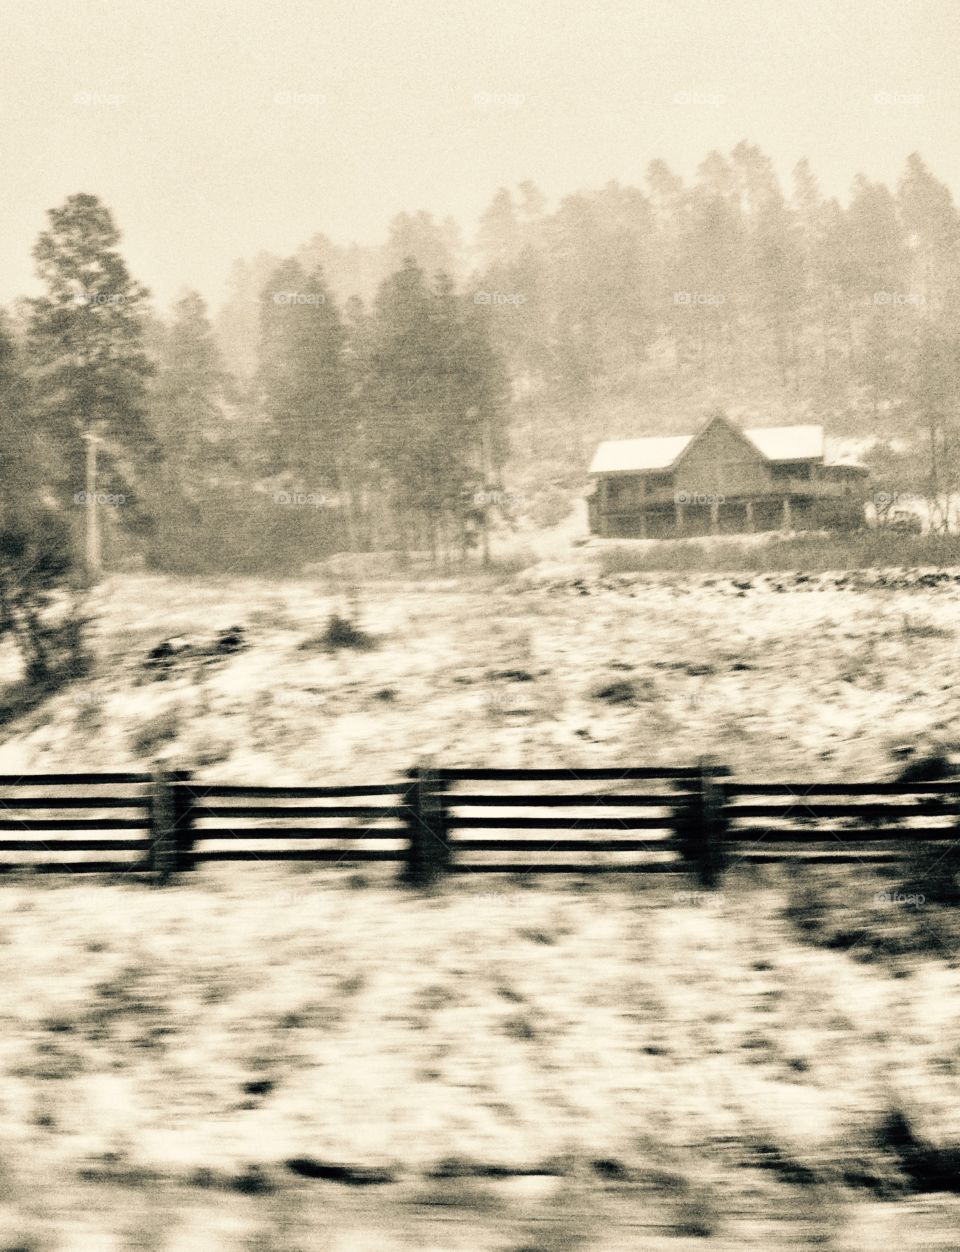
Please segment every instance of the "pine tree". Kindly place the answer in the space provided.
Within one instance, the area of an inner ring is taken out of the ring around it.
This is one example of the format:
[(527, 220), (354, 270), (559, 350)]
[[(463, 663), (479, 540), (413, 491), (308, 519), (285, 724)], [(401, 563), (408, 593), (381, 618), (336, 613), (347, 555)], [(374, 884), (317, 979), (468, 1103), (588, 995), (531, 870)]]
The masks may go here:
[(757, 210), (750, 246), (753, 311), (759, 327), (763, 329), (770, 344), (781, 383), (786, 385), (789, 373), (796, 367), (798, 342), (803, 300), (803, 259), (795, 224), (780, 192), (777, 188)]
[(430, 409), (433, 362), (431, 336), (432, 299), (422, 270), (409, 255), (400, 269), (383, 282), (375, 303), (374, 340), (371, 357), (370, 397), (376, 414), (375, 454), (383, 475), (390, 481), (396, 521), (402, 533), (401, 545), (406, 549), (412, 546), (412, 531), (419, 511), (425, 509), (430, 488), (424, 469), (424, 451), (433, 445), (436, 416)]
[(709, 362), (724, 363), (730, 346), (735, 346), (736, 338), (731, 332), (741, 314), (741, 288), (745, 263), (743, 229), (731, 167), (718, 153), (713, 153), (700, 165), (698, 185), (688, 195), (689, 209), (685, 224), (682, 258), (685, 270), (684, 289), (703, 294), (704, 303), (678, 306), (676, 334), (697, 337), (697, 356), (702, 367)]
[(833, 275), (828, 250), (831, 213), (839, 208), (834, 201), (829, 205), (824, 203), (819, 186), (807, 160), (803, 158), (794, 169), (791, 207), (796, 225), (796, 235), (800, 261), (801, 286), (798, 302), (800, 320), (803, 330), (801, 337), (801, 371), (812, 382), (824, 382), (830, 370), (833, 349), (835, 317), (835, 302), (833, 298)]
[(432, 289), (413, 259), (408, 257), (400, 270), (384, 282), (376, 301), (370, 367), (370, 398), (376, 418), (376, 451), (382, 474), (389, 483), (403, 548), (410, 549), (419, 539), (436, 556), (454, 524), (461, 524), (471, 496), (484, 481), (485, 472), (498, 472), (505, 450), (502, 423), (504, 385), (501, 363), (491, 347), (485, 324), (474, 306), (457, 297), (450, 277), (441, 273)]
[(929, 320), (922, 320), (916, 329), (909, 361), (906, 390), (915, 424), (924, 433), (929, 470), (925, 476), (926, 493), (931, 512), (931, 524), (936, 529), (946, 529), (951, 497), (960, 487), (960, 419), (957, 408), (957, 397), (960, 392), (960, 338)]
[(943, 316), (950, 306), (950, 297), (960, 283), (960, 257), (957, 252), (960, 241), (960, 220), (948, 188), (933, 177), (918, 154), (913, 152), (908, 158), (906, 171), (898, 186), (897, 206), (906, 247), (910, 277), (908, 281), (910, 293), (922, 297), (926, 311), (935, 316)]
[(107, 208), (93, 195), (77, 194), (49, 213), (50, 227), (41, 233), (33, 252), (47, 295), (30, 302), (29, 352), (36, 371), (35, 382), (38, 407), (45, 429), (61, 452), (60, 493), (65, 498), (83, 483), (83, 434), (99, 434), (104, 438), (109, 467), (128, 493), (133, 494), (132, 474), (156, 454), (147, 423), (147, 381), (154, 369), (143, 344), (148, 291), (132, 278), (118, 249), (120, 235)]
[(203, 299), (195, 292), (188, 292), (174, 305), (174, 318), (162, 344), (160, 369), (152, 400), (153, 422), (168, 471), (168, 484), (192, 500), (215, 478), (218, 465), (231, 459), (228, 449), (223, 404), (226, 379), (219, 350)]
[(894, 199), (888, 188), (858, 176), (854, 184), (854, 193), (846, 217), (846, 244), (859, 306), (853, 361), (855, 377), (866, 387), (874, 414), (899, 391), (903, 355), (913, 330), (911, 307), (894, 302), (905, 294), (907, 268), (905, 248)]
[(385, 250), (385, 258), (389, 273), (393, 273), (404, 264), (406, 257), (412, 257), (428, 276), (432, 276), (440, 272), (456, 275), (459, 271), (459, 259), (457, 253), (459, 242), (455, 226), (452, 233), (450, 219), (439, 225), (430, 213), (421, 210), (413, 214), (402, 212), (390, 222), (388, 239)]
[(377, 417), (372, 370), (375, 329), (373, 317), (368, 313), (359, 297), (353, 297), (347, 301), (344, 311), (345, 338), (344, 359), (347, 381), (345, 408), (350, 437), (345, 441), (343, 471), (351, 546), (365, 550), (375, 547), (384, 523), (383, 510), (380, 506), (385, 494), (385, 480), (377, 459)]
[(289, 472), (308, 490), (338, 489), (342, 486), (350, 436), (347, 409), (348, 385), (344, 355), (345, 334), (340, 315), (321, 270), (306, 274), (296, 260), (287, 260), (275, 272), (261, 293), (259, 367), (256, 385), (267, 430), (270, 464), (275, 472)]

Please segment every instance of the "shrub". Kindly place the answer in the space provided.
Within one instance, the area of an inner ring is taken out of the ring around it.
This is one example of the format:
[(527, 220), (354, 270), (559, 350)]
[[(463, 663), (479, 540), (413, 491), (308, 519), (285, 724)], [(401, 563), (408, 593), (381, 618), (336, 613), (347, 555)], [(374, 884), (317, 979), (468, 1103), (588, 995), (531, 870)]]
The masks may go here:
[(153, 755), (162, 745), (176, 740), (180, 729), (178, 712), (174, 709), (169, 709), (151, 718), (131, 733), (130, 744), (131, 750), (139, 759)]
[(298, 574), (305, 563), (316, 562), (343, 550), (346, 541), (345, 524), (341, 509), (281, 505), (268, 491), (210, 487), (198, 500), (165, 501), (162, 507), (154, 507), (154, 525), (147, 545), (146, 564), (151, 569), (183, 574), (206, 574), (222, 572), (234, 574)]
[(374, 639), (351, 619), (334, 612), (330, 617), (324, 630), (321, 634), (304, 641), (300, 646), (302, 650), (313, 650), (318, 648), (329, 651), (342, 649), (369, 650), (376, 646)]
[(638, 692), (635, 684), (629, 680), (616, 680), (596, 685), (591, 692), (593, 698), (615, 704), (630, 704), (635, 703), (638, 697)]
[(65, 677), (74, 677), (83, 672), (85, 663), (82, 642), (84, 620), (75, 607), (60, 625), (51, 625), (45, 612), (69, 586), (72, 573), (72, 557), (69, 530), (64, 519), (52, 511), (39, 509), (8, 519), (0, 529), (0, 636), (9, 635), (14, 639), (22, 656), (28, 683), (42, 686)]
[(600, 561), (602, 573), (703, 571), (710, 572), (826, 571), (855, 569), (955, 565), (960, 564), (960, 535), (905, 535), (876, 529), (845, 534), (834, 534), (815, 532), (788, 537), (773, 535), (748, 539), (676, 540), (650, 541), (637, 544), (626, 543), (602, 550)]

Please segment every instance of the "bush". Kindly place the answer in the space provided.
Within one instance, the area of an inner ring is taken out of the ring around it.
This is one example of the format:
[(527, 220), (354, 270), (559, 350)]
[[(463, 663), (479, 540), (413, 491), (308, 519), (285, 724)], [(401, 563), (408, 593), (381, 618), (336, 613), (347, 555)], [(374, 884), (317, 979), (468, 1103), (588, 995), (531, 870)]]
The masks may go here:
[(12, 636), (22, 657), (27, 685), (48, 691), (88, 671), (90, 660), (83, 639), (86, 622), (76, 601), (63, 610), (73, 574), (73, 553), (69, 528), (65, 520), (53, 510), (36, 508), (7, 519), (0, 530), (0, 636)]
[(638, 698), (637, 686), (631, 680), (613, 680), (595, 685), (591, 691), (591, 696), (595, 699), (602, 700), (614, 704), (634, 704)]
[(826, 571), (872, 568), (960, 565), (960, 536), (927, 535), (919, 536), (872, 530), (841, 535), (817, 533), (752, 539), (680, 540), (630, 542), (601, 551), (600, 561), (602, 573), (703, 571), (714, 572)]
[(536, 565), (537, 559), (535, 552), (526, 544), (515, 544), (502, 551), (491, 556), (483, 567), (484, 572), (489, 574), (506, 575), (521, 573)]
[(319, 648), (327, 651), (342, 649), (369, 650), (375, 647), (374, 639), (352, 620), (334, 612), (330, 617), (324, 631), (319, 635), (304, 641), (300, 646), (302, 650), (313, 650)]
[(212, 489), (199, 500), (167, 501), (154, 505), (154, 523), (145, 560), (150, 569), (183, 574), (254, 574), (299, 573), (303, 566), (332, 556), (345, 547), (346, 529), (341, 510), (283, 503), (283, 493), (248, 490)]

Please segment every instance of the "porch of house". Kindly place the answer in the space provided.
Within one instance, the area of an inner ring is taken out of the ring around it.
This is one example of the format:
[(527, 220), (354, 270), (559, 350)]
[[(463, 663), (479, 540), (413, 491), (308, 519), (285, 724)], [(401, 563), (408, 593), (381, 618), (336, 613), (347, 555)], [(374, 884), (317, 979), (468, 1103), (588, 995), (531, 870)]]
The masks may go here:
[(847, 496), (795, 494), (747, 497), (714, 501), (692, 497), (686, 501), (654, 502), (626, 507), (603, 507), (602, 495), (598, 493), (590, 502), (591, 530), (600, 537), (665, 539), (744, 534), (764, 531), (816, 529), (827, 527), (853, 529), (862, 522), (862, 504)]

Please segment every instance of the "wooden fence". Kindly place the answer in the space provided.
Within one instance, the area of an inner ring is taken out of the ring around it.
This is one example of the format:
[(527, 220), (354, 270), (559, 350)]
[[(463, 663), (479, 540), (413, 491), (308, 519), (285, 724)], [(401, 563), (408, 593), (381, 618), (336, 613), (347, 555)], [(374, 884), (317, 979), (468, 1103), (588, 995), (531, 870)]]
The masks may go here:
[(140, 861), (150, 860), (153, 843), (152, 775), (131, 773), (0, 775), (0, 869), (27, 868), (39, 872), (107, 873), (125, 871)]
[(162, 883), (205, 862), (292, 861), (334, 864), (395, 863), (405, 881), (422, 886), (447, 873), (499, 873), (694, 872), (703, 885), (714, 885), (732, 865), (788, 860), (821, 863), (875, 863), (903, 858), (919, 844), (944, 844), (960, 838), (960, 778), (926, 783), (768, 783), (735, 781), (724, 767), (706, 762), (685, 769), (442, 769), (422, 765), (395, 783), (341, 787), (261, 786), (200, 783), (188, 772), (0, 776), (0, 871), (148, 874)]

